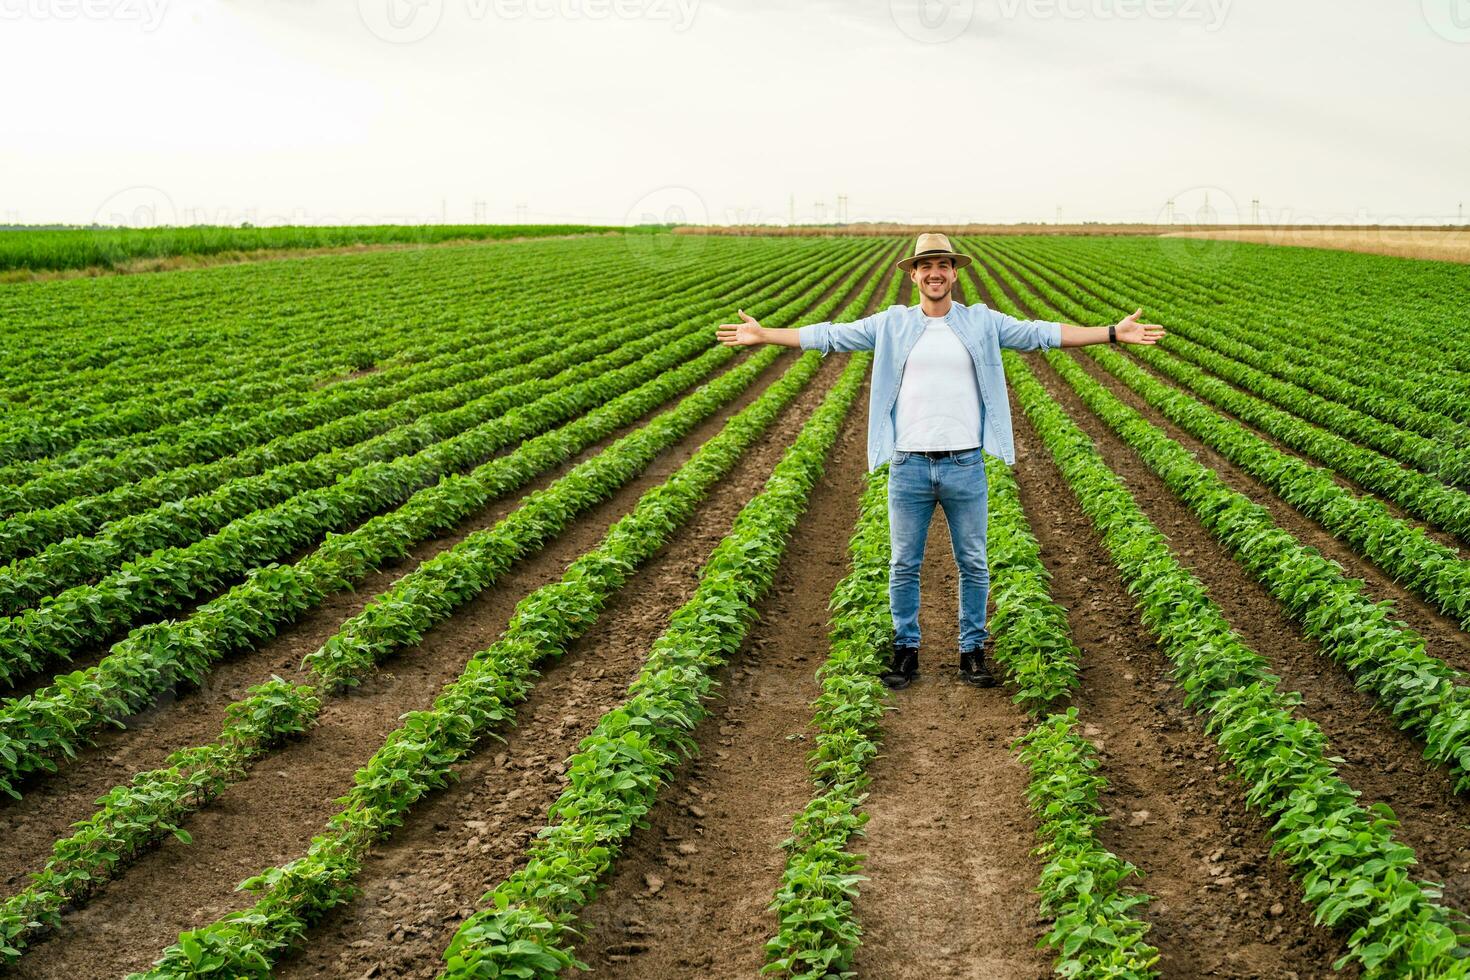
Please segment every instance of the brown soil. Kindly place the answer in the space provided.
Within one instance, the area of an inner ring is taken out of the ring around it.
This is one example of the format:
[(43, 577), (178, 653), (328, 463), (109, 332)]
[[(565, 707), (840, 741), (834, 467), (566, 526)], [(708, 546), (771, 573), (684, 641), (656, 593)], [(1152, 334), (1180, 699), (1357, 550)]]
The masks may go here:
[(374, 366), (363, 369), (359, 369), (318, 380), (310, 386), (314, 389), (320, 389), (371, 375), (379, 372), (381, 368)]
[(851, 534), (865, 469), (866, 398), (861, 394), (793, 538), (755, 628), (721, 675), (710, 715), (695, 730), (700, 751), (672, 780), (672, 788), (648, 816), (649, 827), (636, 833), (615, 867), (605, 892), (586, 910), (582, 924), (586, 937), (578, 953), (600, 978), (757, 976), (763, 961), (763, 944), (776, 928), (776, 918), (767, 911), (785, 864), (780, 842), (790, 835), (793, 817), (813, 795), (806, 760), (810, 747), (811, 702), (819, 693), (814, 671), (826, 659), (829, 594), (847, 571), (846, 543)]
[(865, 882), (855, 906), (864, 937), (853, 964), (859, 975), (889, 978), (1038, 978), (1050, 975), (1050, 957), (1035, 946), (1045, 930), (1033, 896), (1041, 865), (1030, 856), (1035, 826), (1025, 799), (1027, 774), (1008, 747), (1026, 729), (1025, 717), (1002, 688), (978, 689), (959, 681), (957, 644), (958, 580), (942, 512), (937, 512), (929, 533), (922, 575), (925, 586), (920, 618), (923, 641), (919, 677), (907, 688), (889, 695), (893, 710), (885, 716), (880, 756), (871, 764), (866, 839), (858, 848), (866, 853)]
[[(1462, 543), (1452, 534), (1425, 523), (1392, 501), (1378, 495), (1307, 455), (1285, 444), (1230, 412), (1208, 401), (1139, 359), (1132, 358), (1136, 366), (1153, 376), (1157, 381), (1193, 397), (1221, 416), (1236, 422), (1277, 449), (1327, 471), (1335, 482), (1356, 495), (1371, 497), (1377, 500), (1394, 515), (1418, 527), (1428, 536), (1440, 544), (1457, 551), (1462, 550)], [(1074, 286), (1097, 298), (1095, 293), (1086, 285), (1053, 270), (1049, 276), (1038, 276), (1028, 270), (1019, 272), (1015, 266), (1002, 262), (1001, 266), (1026, 279), (1033, 277), (1048, 281), (1055, 287), (1062, 281)], [(1035, 315), (1028, 303), (1016, 294), (1008, 284), (1001, 283), (1003, 291), (1027, 315)], [(1257, 398), (1261, 396), (1210, 372), (1204, 372), (1227, 386)], [(981, 264), (989, 266), (995, 264), (988, 259)], [(978, 284), (971, 283), (984, 294)]]
[[(1081, 686), (1072, 700), (1100, 754), (1102, 775), (1111, 783), (1103, 801), (1111, 819), (1099, 833), (1103, 844), (1144, 872), (1133, 886), (1154, 897), (1147, 909), (1151, 942), (1161, 950), (1161, 972), (1167, 977), (1303, 977), (1352, 976), (1354, 972), (1333, 973), (1329, 964), (1343, 952), (1339, 937), (1312, 925), (1311, 915), (1285, 865), (1271, 856), (1265, 825), (1252, 814), (1197, 714), (1183, 704), (1182, 690), (1172, 681), (1172, 665), (1152, 640), (1094, 528), (1019, 407), (1012, 400), (1022, 505), (1041, 546), (1054, 598), (1067, 609), (1073, 637), (1082, 653)], [(1178, 556), (1189, 562), (1193, 543), (1181, 543)], [(1122, 455), (1108, 457), (1116, 469)]]
[[(785, 861), (778, 845), (812, 792), (806, 765), (815, 669), (827, 654), (827, 597), (842, 574), (863, 471), (865, 429), (861, 407), (848, 422), (748, 641), (720, 677), (721, 688), (696, 736), (702, 752), (681, 768), (584, 917), (581, 955), (599, 977), (752, 976), (776, 924), (767, 909)], [(1103, 843), (1144, 870), (1152, 933), (1167, 977), (1332, 977), (1343, 937), (1319, 928), (1196, 714), (1185, 707), (1166, 658), (1150, 639), (1091, 525), (1018, 407), (1014, 408), (1022, 498), (1085, 660), (1076, 702), (1110, 779)], [(651, 640), (694, 589), (699, 568), (846, 362), (836, 357), (676, 536), (612, 602), (592, 631), (545, 671), (511, 729), (458, 769), (459, 782), (416, 807), (403, 827), (369, 857), (358, 899), (332, 913), (277, 970), (278, 976), (435, 976), (443, 947), (483, 894), (515, 869), (563, 785), (564, 761), (606, 710), (622, 701)], [(1034, 823), (1024, 798), (1027, 774), (1008, 746), (1029, 724), (1004, 689), (974, 690), (955, 678), (956, 577), (942, 517), (932, 526), (925, 573), (923, 677), (892, 697), (868, 803), (866, 880), (856, 907), (865, 932), (856, 967), (870, 977), (1048, 977), (1052, 954), (1035, 946), (1047, 928), (1035, 905)], [(17, 977), (112, 975), (149, 964), (179, 933), (249, 904), (234, 882), (302, 852), (360, 766), (406, 710), (422, 706), (503, 628), (516, 600), (561, 571), (790, 363), (790, 353), (746, 394), (659, 459), (642, 477), (590, 512), (352, 695), (329, 702), (313, 734), (280, 750), (187, 823), (193, 846), (169, 839), (64, 921), (60, 932), (15, 967)], [(1343, 776), (1373, 799), (1392, 803), (1430, 878), (1448, 879), (1450, 904), (1470, 906), (1470, 861), (1457, 845), (1470, 814), (1441, 771), (1418, 760), (1418, 747), (1315, 649), (1174, 497), (1038, 357), (1035, 371), (1092, 438), (1248, 642), (1265, 655), (1331, 738)], [(11, 891), (101, 792), (177, 748), (215, 737), (224, 706), (273, 672), (295, 677), (298, 662), (398, 576), (513, 508), (506, 499), (363, 584), (356, 595), (336, 596), (269, 645), (216, 667), (205, 689), (171, 695), (56, 776), (35, 780), (26, 799), (0, 809), (0, 874)], [(1373, 593), (1393, 598), (1438, 654), (1470, 664), (1466, 637), (1234, 468), (1209, 453), (1202, 458), (1301, 537), (1366, 578)]]
[[(245, 689), (275, 675), (294, 678), (303, 657), (316, 649), (375, 597), (419, 564), (452, 547), (474, 532), (491, 526), (515, 509), (524, 496), (559, 480), (567, 471), (670, 407), (666, 403), (523, 486), (519, 491), (493, 502), (451, 532), (423, 543), (370, 575), (352, 591), (335, 594), (273, 639), (215, 665), (199, 689), (183, 686), (164, 693), (149, 707), (128, 719), (128, 727), (103, 731), (95, 745), (84, 748), (56, 774), (38, 774), (25, 784), (25, 799), (0, 803), (0, 825), (7, 845), (0, 849), (0, 881), (13, 882), (38, 864), (37, 855), (49, 853), (51, 844), (75, 821), (90, 814), (98, 796), (137, 773), (159, 766), (172, 751), (218, 738), (225, 708), (244, 696)], [(713, 432), (732, 414), (754, 401), (776, 372), (770, 370), (688, 437)], [(653, 472), (670, 472), (668, 454), (631, 486), (648, 486)], [(107, 652), (94, 650), (76, 660), (75, 667), (97, 662)], [(618, 500), (637, 500), (638, 491), (627, 489), (600, 507)], [(50, 681), (41, 676), (21, 683), (39, 688)], [(738, 358), (716, 372), (716, 377), (740, 363)], [(311, 679), (301, 674), (301, 684)]]
[(669, 615), (692, 595), (700, 568), (744, 504), (759, 491), (798, 426), (825, 393), (838, 370), (825, 364), (821, 375), (756, 450), (751, 451), (684, 530), (617, 595), (592, 631), (572, 646), (561, 660), (547, 668), (502, 747), (488, 748), (459, 769), (459, 783), (416, 808), (402, 830), (380, 848), (360, 879), (364, 897), (329, 916), (302, 952), (278, 967), (280, 977), (360, 975), (375, 968), (381, 976), (415, 977), (436, 975), (442, 951), (460, 922), (478, 903), (480, 896), (524, 862), (526, 845), (545, 821), (547, 809), (562, 791), (564, 762), (607, 710), (626, 700), (626, 687), (639, 672), (650, 641), (666, 627)]
[(1286, 503), (1270, 488), (1174, 424), (1096, 362), (1083, 354), (1072, 354), (1073, 359), (1109, 391), (1190, 451), (1200, 462), (1216, 472), (1223, 482), (1269, 511), (1275, 522), (1304, 545), (1310, 546), (1343, 567), (1348, 578), (1361, 579), (1367, 593), (1374, 599), (1393, 602), (1396, 616), (1424, 637), (1428, 652), (1443, 659), (1459, 670), (1470, 671), (1470, 637), (1460, 628), (1458, 623), (1395, 581), (1321, 525)]
[[(96, 798), (134, 773), (158, 767), (173, 750), (214, 740), (222, 729), (224, 709), (274, 673), (308, 683), (310, 677), (297, 671), (303, 657), (312, 652), (379, 593), (423, 561), (454, 546), (474, 531), (490, 527), (519, 505), (524, 495), (549, 485), (577, 464), (668, 407), (663, 406), (527, 484), (520, 493), (495, 501), (448, 534), (424, 543), (367, 577), (354, 591), (335, 594), (272, 641), (215, 665), (201, 688), (186, 688), (165, 693), (152, 707), (130, 718), (126, 729), (109, 730), (59, 773), (30, 780), (23, 800), (6, 803), (0, 811), (6, 846), (0, 850), (0, 880), (16, 887), (71, 824), (93, 812)], [(593, 510), (567, 532), (574, 542), (588, 535), (581, 525), (594, 526), (600, 515), (620, 513), (648, 487), (658, 484), (727, 418), (758, 397), (765, 385), (790, 363), (784, 356), (747, 390), (649, 468), (643, 476)], [(323, 711), (323, 724), (367, 710), (368, 692), (390, 693), (421, 668), (423, 657), (397, 661), (355, 696), (329, 704)], [(446, 663), (419, 676), (413, 687), (400, 690), (376, 726), (417, 704), (416, 693), (436, 691), (441, 673), (458, 674), (458, 664)], [(521, 568), (541, 567), (539, 574), (512, 570), (512, 576), (546, 574), (558, 561), (543, 554)], [(497, 592), (514, 595), (514, 578), (504, 578)], [(274, 761), (266, 761), (265, 768), (280, 769)], [(556, 543), (558, 556), (569, 546)]]
[[(110, 974), (147, 965), (181, 932), (248, 904), (248, 896), (232, 891), (236, 881), (302, 852), (351, 783), (352, 774), (381, 743), (402, 712), (427, 704), (442, 685), (456, 676), (469, 655), (498, 636), (520, 596), (558, 577), (570, 561), (596, 544), (612, 521), (629, 510), (643, 491), (660, 483), (721, 425), (721, 419), (711, 421), (664, 456), (641, 479), (586, 515), (545, 550), (502, 577), (499, 584), (432, 632), (406, 657), (395, 658), (376, 682), (329, 704), (311, 736), (279, 752), (188, 822), (195, 844), (186, 847), (170, 839), (63, 923), (63, 941), (50, 941), (18, 964), (17, 976), (65, 976), (81, 969)], [(407, 959), (383, 975), (431, 975), (457, 919), (434, 917), (434, 930), (424, 931), (421, 915), (403, 919), (385, 897), (405, 884), (391, 882), (394, 854), (407, 858), (400, 870), (419, 877), (403, 894), (415, 902), (433, 901), (452, 912), (473, 903), (487, 883), (484, 864), (449, 846), (447, 813), (468, 814), (452, 824), (465, 838), (480, 837), (518, 857), (529, 835), (507, 825), (492, 832), (463, 823), (488, 814), (517, 787), (555, 794), (559, 763), (568, 752), (550, 750), (559, 738), (570, 751), (610, 701), (589, 694), (600, 685), (615, 699), (637, 670), (636, 658), (671, 607), (660, 602), (693, 580), (693, 572), (784, 449), (795, 412), (809, 412), (834, 374), (829, 370), (818, 376), (762, 443), (744, 458), (729, 482), (671, 548), (624, 592), (655, 608), (609, 617), (538, 685), (503, 753), (488, 751), (460, 771), (461, 784), (417, 809), (403, 830), (370, 865), (362, 880), (367, 896), (333, 919), (333, 931), (358, 933), (313, 944), (311, 953), (332, 958), (325, 975), (343, 975), (335, 957), (344, 950), (370, 964), (375, 958)], [(352, 943), (369, 935), (384, 946), (370, 955)], [(520, 816), (531, 830), (539, 824), (544, 805)], [(615, 669), (617, 645), (627, 647), (626, 672)], [(391, 942), (400, 925), (415, 943)], [(446, 880), (460, 880), (462, 891), (439, 888)], [(586, 665), (580, 673), (567, 673), (572, 662)], [(301, 643), (290, 663), (310, 648)], [(431, 841), (436, 855), (420, 852)], [(378, 930), (385, 913), (390, 929)]]
[(1329, 738), (1328, 754), (1345, 760), (1337, 766), (1341, 777), (1363, 793), (1363, 805), (1379, 800), (1390, 805), (1403, 821), (1396, 836), (1416, 851), (1423, 871), (1431, 880), (1447, 883), (1445, 902), (1461, 909), (1470, 908), (1470, 856), (1461, 845), (1462, 828), (1470, 824), (1470, 801), (1454, 795), (1452, 778), (1442, 769), (1421, 759), (1422, 744), (1396, 728), (1390, 716), (1374, 704), (1371, 693), (1356, 691), (1348, 674), (1329, 660), (1314, 641), (1306, 638), (1273, 598), (1231, 556), (1138, 457), (1095, 416), (1041, 358), (1031, 358), (1039, 378), (1099, 448), (1145, 512), (1170, 539), (1179, 558), (1203, 583), (1245, 643), (1268, 659), (1284, 690), (1297, 690), (1304, 696), (1301, 712), (1318, 723)]

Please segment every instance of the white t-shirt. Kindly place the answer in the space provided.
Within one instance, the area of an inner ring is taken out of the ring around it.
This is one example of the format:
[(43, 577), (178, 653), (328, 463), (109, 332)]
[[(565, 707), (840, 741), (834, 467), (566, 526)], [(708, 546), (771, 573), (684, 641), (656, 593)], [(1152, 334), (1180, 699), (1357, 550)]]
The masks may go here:
[(981, 446), (982, 404), (974, 365), (968, 351), (943, 317), (925, 317), (926, 329), (911, 351), (904, 367), (895, 409), (896, 449), (900, 451), (963, 450)]

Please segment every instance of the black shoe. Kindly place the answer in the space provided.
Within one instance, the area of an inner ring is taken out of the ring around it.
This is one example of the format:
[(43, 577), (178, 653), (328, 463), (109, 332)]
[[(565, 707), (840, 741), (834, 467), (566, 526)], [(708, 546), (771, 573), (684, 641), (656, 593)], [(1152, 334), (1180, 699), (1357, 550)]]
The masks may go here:
[(960, 656), (960, 678), (966, 682), (979, 687), (992, 687), (997, 683), (986, 662), (984, 648), (962, 650)]
[(918, 676), (918, 648), (895, 646), (892, 652), (889, 670), (881, 678), (884, 685), (890, 689), (901, 689), (907, 687), (914, 678)]

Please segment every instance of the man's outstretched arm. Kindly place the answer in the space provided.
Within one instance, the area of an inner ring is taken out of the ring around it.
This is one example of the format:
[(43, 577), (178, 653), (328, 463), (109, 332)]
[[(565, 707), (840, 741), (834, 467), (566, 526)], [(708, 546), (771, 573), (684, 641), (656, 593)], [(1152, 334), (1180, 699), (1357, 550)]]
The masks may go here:
[(1112, 327), (1084, 327), (1067, 324), (1061, 324), (1061, 347), (1074, 347), (1108, 343), (1110, 339), (1110, 330), (1114, 331), (1118, 343), (1153, 345), (1166, 334), (1164, 328), (1156, 324), (1145, 324), (1137, 321), (1144, 311), (1140, 308)]
[(878, 323), (884, 312), (875, 313), (855, 321), (840, 323), (822, 322), (801, 327), (784, 329), (763, 327), (754, 319), (740, 310), (741, 323), (719, 325), (717, 329), (717, 339), (728, 346), (748, 346), (762, 344), (772, 344), (818, 351), (824, 356), (832, 352), (849, 352), (874, 349)]
[(742, 322), (733, 324), (721, 324), (717, 329), (717, 339), (727, 346), (751, 346), (765, 344), (773, 344), (795, 348), (800, 346), (799, 335), (799, 328), (768, 328), (761, 326), (757, 320), (745, 313), (742, 309), (737, 312)]
[(1167, 333), (1162, 326), (1137, 322), (1144, 311), (1140, 308), (1114, 326), (1085, 327), (1052, 321), (1023, 321), (997, 311), (991, 311), (997, 319), (1000, 347), (1023, 350), (1084, 346), (1109, 343), (1111, 330), (1119, 343), (1153, 345)]

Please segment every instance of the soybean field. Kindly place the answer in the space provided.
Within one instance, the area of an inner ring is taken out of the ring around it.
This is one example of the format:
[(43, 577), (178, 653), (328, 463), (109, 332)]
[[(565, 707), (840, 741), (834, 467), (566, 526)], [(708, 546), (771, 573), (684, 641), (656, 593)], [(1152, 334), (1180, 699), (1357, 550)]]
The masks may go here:
[[(1159, 346), (1004, 352), (1018, 463), (988, 459), (991, 628), (1004, 685), (982, 691), (957, 680), (956, 575), (941, 518), (925, 553), (921, 678), (901, 692), (880, 684), (890, 642), (886, 467), (865, 471), (870, 356), (718, 346), (713, 329), (742, 309), (772, 327), (850, 321), (917, 300), (895, 267), (909, 237), (605, 234), (547, 237), (271, 259), (191, 269), (0, 284), (0, 975), (20, 977), (1384, 977), (1470, 977), (1470, 347), (1470, 266), (1346, 252), (1152, 236), (982, 236), (955, 240), (976, 262), (960, 272), (954, 298), (1028, 320), (1112, 324), (1139, 307), (1170, 332)], [(98, 262), (59, 244), (51, 268)]]

